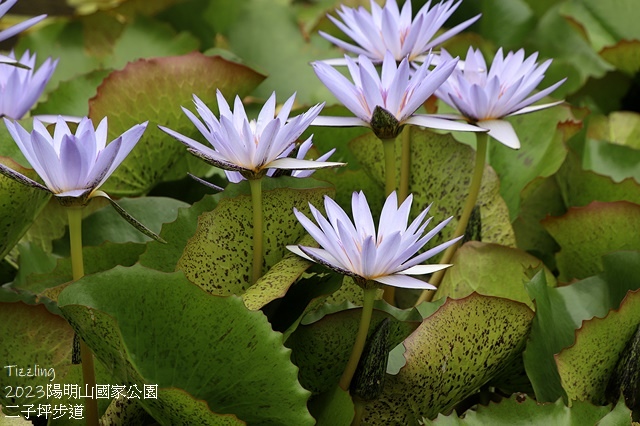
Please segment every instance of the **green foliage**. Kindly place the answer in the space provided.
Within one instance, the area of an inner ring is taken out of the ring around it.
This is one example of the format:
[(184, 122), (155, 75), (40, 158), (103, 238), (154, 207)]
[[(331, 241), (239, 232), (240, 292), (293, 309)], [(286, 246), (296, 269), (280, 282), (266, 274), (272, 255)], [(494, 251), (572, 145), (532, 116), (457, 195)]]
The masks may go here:
[(409, 425), (416, 425), (418, 419), (436, 417), (439, 412), (447, 411), (459, 401), (475, 392), (503, 368), (504, 364), (519, 354), (530, 329), (533, 312), (524, 304), (510, 300), (473, 294), (463, 299), (449, 299), (434, 313), (425, 319), (417, 330), (404, 341), (406, 364), (397, 375), (388, 377), (387, 384), (380, 400), (367, 407), (367, 422), (374, 425), (398, 422)]
[[(209, 424), (218, 424), (220, 414), (232, 414), (248, 422), (264, 424), (313, 424), (306, 407), (308, 393), (298, 384), (296, 368), (289, 362), (290, 351), (282, 345), (282, 334), (273, 332), (262, 313), (248, 311), (238, 297), (214, 297), (187, 281), (181, 273), (168, 274), (138, 266), (128, 268), (119, 267), (107, 272), (87, 276), (66, 288), (60, 295), (59, 304), (65, 317), (117, 379), (129, 383), (136, 383), (141, 388), (143, 383), (158, 383), (158, 400), (142, 399), (141, 404), (157, 418), (166, 420), (173, 424), (187, 421), (197, 412)], [(252, 374), (245, 377), (249, 364)], [(175, 391), (183, 389), (187, 394)]]
[(614, 408), (598, 406), (587, 403), (576, 402), (570, 407), (565, 406), (562, 400), (551, 403), (541, 404), (523, 395), (518, 395), (503, 400), (498, 403), (491, 403), (487, 406), (481, 405), (476, 410), (467, 412), (464, 416), (458, 417), (456, 413), (446, 416), (442, 414), (432, 421), (427, 420), (423, 424), (427, 426), (468, 426), (492, 424), (498, 426), (516, 426), (534, 424), (550, 424), (566, 426), (579, 426), (589, 424), (608, 425), (612, 426), (631, 423), (631, 411), (619, 402)]

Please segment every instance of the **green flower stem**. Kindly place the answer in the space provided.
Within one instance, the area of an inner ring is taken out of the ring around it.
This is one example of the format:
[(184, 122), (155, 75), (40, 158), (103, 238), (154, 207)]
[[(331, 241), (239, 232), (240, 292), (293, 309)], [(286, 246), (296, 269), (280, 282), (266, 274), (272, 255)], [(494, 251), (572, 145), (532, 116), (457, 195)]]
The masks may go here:
[[(476, 133), (477, 144), (476, 155), (476, 159), (469, 191), (462, 213), (452, 238), (458, 237), (464, 234), (473, 209), (475, 207), (481, 186), (489, 137), (487, 133)], [(453, 244), (447, 248), (440, 262), (442, 264), (449, 264), (459, 244)], [(433, 285), (438, 287), (448, 269), (444, 269), (435, 273), (429, 281)], [(416, 304), (417, 305), (425, 301), (431, 301), (435, 293), (435, 290), (424, 290), (418, 300)]]
[(251, 284), (254, 284), (262, 276), (263, 250), (263, 223), (262, 190), (262, 179), (249, 179), (252, 200), (253, 222), (253, 253), (252, 276)]
[(364, 300), (359, 327), (354, 345), (350, 357), (341, 377), (339, 383), (339, 385), (343, 390), (348, 391), (352, 379), (354, 375), (364, 349), (372, 316), (373, 306), (376, 294), (376, 288), (372, 286), (372, 288), (364, 289)]
[[(385, 196), (388, 196), (392, 192), (396, 190), (396, 162), (395, 143), (395, 139), (380, 139), (383, 145), (385, 165)], [(385, 287), (383, 297), (390, 305), (395, 306), (395, 287)]]
[(383, 145), (385, 165), (385, 196), (387, 196), (396, 189), (396, 164), (395, 143), (395, 139), (381, 139)]
[(362, 421), (362, 418), (364, 414), (364, 411), (366, 407), (364, 402), (356, 398), (353, 402), (354, 402), (354, 404), (355, 414), (350, 426), (360, 426)]
[[(84, 271), (82, 245), (82, 207), (67, 207), (69, 227), (72, 270), (73, 280), (76, 281), (84, 276)], [(82, 370), (84, 384), (89, 388), (94, 389), (96, 388), (95, 370), (93, 356), (90, 348), (80, 338), (80, 347)], [(85, 405), (86, 424), (90, 426), (98, 426), (99, 422), (97, 399), (93, 398), (85, 398)]]
[(401, 203), (406, 199), (409, 193), (410, 171), (411, 161), (411, 126), (406, 125), (401, 133), (402, 143), (401, 157), (400, 178), (398, 197), (398, 202)]

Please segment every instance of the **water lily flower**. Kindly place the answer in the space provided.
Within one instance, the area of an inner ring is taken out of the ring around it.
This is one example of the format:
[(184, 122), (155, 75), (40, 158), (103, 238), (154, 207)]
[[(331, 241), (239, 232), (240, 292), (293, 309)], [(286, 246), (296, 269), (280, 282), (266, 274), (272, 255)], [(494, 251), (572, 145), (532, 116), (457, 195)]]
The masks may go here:
[[(74, 135), (64, 120), (60, 117), (56, 124), (53, 138), (42, 123), (37, 119), (33, 119), (33, 130), (30, 134), (19, 123), (4, 119), (5, 125), (27, 160), (45, 183), (45, 187), (32, 181), (32, 186), (41, 187), (59, 198), (70, 198), (86, 201), (95, 190), (104, 183), (134, 147), (146, 129), (147, 122), (135, 126), (107, 145), (107, 118), (105, 117), (95, 130), (91, 120), (86, 117), (80, 122)], [(0, 168), (7, 172), (7, 168), (0, 165)], [(23, 180), (30, 180), (23, 176)]]
[(374, 62), (381, 62), (389, 51), (397, 62), (407, 57), (410, 62), (423, 59), (422, 55), (473, 24), (481, 15), (477, 15), (434, 38), (446, 21), (460, 5), (461, 1), (446, 0), (431, 6), (430, 0), (418, 11), (412, 22), (411, 1), (406, 0), (400, 12), (396, 0), (387, 0), (383, 9), (373, 0), (371, 0), (371, 13), (361, 6), (357, 10), (344, 6), (336, 11), (343, 22), (328, 14), (329, 19), (341, 30), (352, 39), (355, 44), (351, 44), (321, 31), (319, 32), (321, 36), (347, 51), (367, 57)]
[(53, 194), (62, 205), (70, 207), (81, 207), (87, 204), (91, 198), (100, 196), (106, 198), (121, 216), (147, 236), (161, 241), (163, 240), (127, 213), (105, 193), (98, 189), (110, 176), (134, 147), (146, 129), (147, 122), (136, 125), (107, 145), (107, 118), (105, 117), (95, 130), (91, 120), (85, 116), (80, 122), (74, 135), (63, 118), (59, 117), (52, 136), (40, 120), (33, 118), (33, 129), (30, 134), (19, 123), (4, 119), (7, 129), (27, 160), (43, 181), (45, 186), (0, 163), (0, 173), (24, 184)]
[[(312, 138), (314, 136), (311, 136), (301, 144), (298, 148), (295, 159), (304, 159), (309, 151), (313, 147)], [(298, 178), (303, 178), (311, 176), (315, 171), (315, 169), (310, 169), (306, 170), (290, 170), (290, 176)], [(237, 183), (245, 179), (244, 178), (241, 173), (232, 171), (224, 170), (225, 174), (230, 182)], [(330, 156), (337, 150), (334, 148), (317, 158), (315, 161), (323, 162), (329, 159)], [(288, 157), (295, 147), (295, 145), (292, 145), (281, 154), (280, 158)], [(269, 169), (266, 174), (268, 176), (274, 176), (279, 169)]]
[[(0, 32), (0, 41), (3, 41), (27, 29), (41, 21), (48, 15), (43, 14), (24, 21)], [(4, 16), (7, 12), (18, 0), (6, 0), (0, 4), (0, 18)], [(0, 63), (16, 64), (17, 62), (14, 57), (8, 56), (0, 55)]]
[(357, 117), (333, 117), (319, 116), (313, 121), (313, 125), (330, 126), (364, 126), (371, 127), (375, 134), (383, 140), (396, 138), (404, 124), (412, 124), (436, 129), (466, 131), (485, 131), (474, 126), (428, 115), (414, 114), (417, 109), (446, 81), (456, 66), (457, 60), (441, 61), (432, 71), (430, 68), (432, 55), (411, 75), (409, 61), (405, 57), (398, 66), (391, 52), (386, 52), (380, 75), (371, 60), (362, 54), (356, 62), (347, 56), (345, 58), (353, 83), (331, 66), (323, 62), (316, 62), (312, 64), (318, 77), (339, 101)]
[[(15, 119), (21, 119), (26, 115), (39, 98), (57, 66), (58, 60), (52, 61), (50, 57), (43, 63), (37, 71), (35, 70), (36, 56), (27, 50), (17, 61), (26, 68), (4, 63), (0, 63), (0, 116), (3, 116)], [(14, 52), (11, 52), (8, 57), (13, 60), (16, 60)]]
[(408, 226), (408, 222), (412, 199), (412, 194), (398, 207), (396, 193), (392, 192), (385, 201), (378, 225), (376, 229), (366, 197), (362, 192), (354, 192), (352, 198), (353, 222), (339, 205), (329, 197), (325, 197), (326, 218), (310, 203), (310, 208), (317, 225), (295, 208), (294, 213), (302, 225), (319, 244), (321, 248), (301, 246), (286, 246), (289, 250), (307, 259), (321, 264), (342, 274), (354, 277), (356, 281), (360, 283), (371, 281), (396, 287), (430, 289), (434, 286), (411, 276), (433, 273), (451, 266), (447, 264), (425, 265), (420, 264), (458, 241), (461, 237), (448, 241), (422, 253), (417, 254), (452, 218), (446, 219), (424, 235), (425, 230), (431, 219), (424, 220), (429, 210), (429, 206)]
[(339, 166), (343, 163), (305, 160), (298, 158), (291, 158), (284, 156), (293, 150), (297, 140), (320, 112), (324, 104), (316, 105), (303, 114), (289, 119), (289, 115), (295, 99), (295, 94), (288, 99), (276, 115), (276, 100), (274, 92), (264, 105), (256, 120), (249, 120), (240, 98), (236, 96), (233, 112), (219, 90), (217, 96), (220, 119), (216, 118), (210, 109), (194, 94), (194, 103), (202, 121), (186, 108), (182, 108), (184, 112), (210, 144), (210, 148), (188, 137), (162, 126), (158, 127), (187, 146), (189, 152), (210, 164), (228, 171), (238, 172), (246, 179), (258, 179), (274, 169), (295, 170), (304, 170)]
[[(504, 58), (502, 49), (499, 49), (488, 72), (483, 55), (480, 51), (469, 48), (465, 62), (464, 70), (456, 69), (451, 76), (435, 93), (438, 97), (461, 113), (463, 118), (474, 124), (489, 131), (489, 135), (505, 145), (515, 149), (520, 148), (520, 142), (511, 124), (503, 118), (527, 113), (559, 105), (562, 101), (530, 106), (535, 102), (550, 94), (566, 80), (565, 78), (533, 95), (530, 94), (542, 80), (552, 60), (537, 65), (536, 61), (538, 56), (537, 52), (525, 59), (525, 52), (521, 49), (514, 53), (510, 52)], [(444, 49), (441, 54), (444, 59), (451, 57)]]

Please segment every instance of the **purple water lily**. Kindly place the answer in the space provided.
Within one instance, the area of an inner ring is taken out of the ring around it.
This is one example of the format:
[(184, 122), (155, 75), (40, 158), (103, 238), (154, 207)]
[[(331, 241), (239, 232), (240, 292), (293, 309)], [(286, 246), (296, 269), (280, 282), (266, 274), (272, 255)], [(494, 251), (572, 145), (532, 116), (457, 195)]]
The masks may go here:
[[(564, 82), (566, 78), (532, 95), (531, 93), (542, 80), (552, 60), (548, 60), (541, 64), (535, 63), (539, 54), (535, 53), (526, 58), (522, 49), (514, 53), (510, 51), (505, 58), (501, 48), (496, 54), (489, 71), (481, 51), (469, 48), (463, 70), (456, 69), (448, 80), (437, 90), (436, 95), (448, 104), (459, 111), (462, 116), (452, 118), (464, 118), (482, 128), (489, 130), (489, 135), (505, 145), (515, 149), (520, 148), (520, 142), (511, 124), (502, 118), (531, 112), (558, 105), (564, 101), (531, 106), (535, 102), (551, 93)], [(444, 50), (441, 55), (444, 60), (452, 57)]]
[(13, 60), (28, 68), (19, 67), (11, 64), (4, 63), (0, 63), (0, 115), (15, 119), (20, 119), (24, 117), (38, 100), (56, 68), (58, 60), (51, 61), (51, 58), (46, 59), (39, 69), (35, 70), (36, 58), (35, 54), (31, 55), (28, 49), (18, 60), (12, 51), (8, 57)]
[(295, 99), (295, 94), (288, 99), (276, 115), (275, 91), (265, 104), (259, 114), (257, 120), (249, 120), (239, 96), (235, 98), (233, 112), (219, 90), (217, 97), (220, 119), (194, 94), (194, 103), (202, 121), (186, 108), (181, 108), (210, 144), (212, 148), (163, 126), (158, 127), (187, 146), (189, 152), (209, 163), (227, 171), (238, 172), (245, 178), (253, 179), (258, 178), (276, 169), (295, 170), (305, 170), (339, 166), (343, 163), (315, 161), (287, 157), (296, 146), (296, 141), (321, 111), (323, 104), (316, 105), (303, 114), (289, 119), (289, 115)]
[(419, 107), (446, 81), (456, 67), (457, 60), (441, 61), (433, 70), (429, 69), (431, 60), (430, 56), (412, 75), (408, 59), (403, 59), (398, 66), (391, 53), (387, 52), (384, 58), (380, 75), (369, 58), (361, 55), (356, 63), (353, 59), (344, 56), (353, 82), (350, 81), (333, 67), (323, 62), (313, 62), (314, 69), (318, 77), (340, 102), (357, 117), (332, 117), (320, 116), (313, 121), (313, 125), (330, 126), (369, 126), (380, 139), (390, 139), (395, 138), (404, 124), (409, 124), (438, 129), (464, 131), (485, 131), (474, 126), (424, 114), (414, 114)]
[(321, 248), (298, 246), (286, 246), (289, 250), (303, 257), (346, 275), (353, 276), (356, 280), (375, 281), (379, 283), (397, 287), (427, 289), (433, 289), (432, 285), (410, 276), (428, 274), (447, 268), (452, 265), (422, 265), (420, 264), (455, 243), (459, 238), (441, 244), (420, 254), (416, 254), (452, 219), (446, 219), (425, 234), (430, 218), (425, 221), (429, 208), (426, 209), (408, 226), (409, 214), (412, 202), (411, 194), (398, 208), (396, 192), (392, 192), (384, 203), (377, 230), (366, 197), (362, 192), (354, 192), (352, 198), (353, 222), (341, 207), (329, 197), (325, 197), (326, 218), (311, 204), (310, 208), (317, 225), (300, 212), (294, 209), (296, 217), (313, 238), (320, 244)]
[(398, 62), (405, 58), (410, 61), (423, 60), (420, 56), (426, 54), (430, 50), (473, 24), (481, 15), (474, 17), (434, 37), (444, 24), (460, 5), (461, 1), (447, 0), (434, 4), (432, 8), (430, 0), (420, 9), (412, 20), (411, 1), (406, 1), (400, 12), (396, 0), (387, 0), (383, 9), (373, 0), (371, 0), (371, 12), (362, 7), (355, 9), (344, 6), (336, 11), (343, 22), (328, 14), (329, 19), (341, 30), (354, 41), (354, 45), (321, 31), (320, 35), (340, 47), (350, 52), (367, 57), (374, 62), (381, 62), (389, 51), (393, 57)]
[(147, 123), (136, 125), (107, 145), (107, 118), (103, 119), (95, 130), (91, 120), (85, 116), (79, 123), (76, 132), (72, 133), (65, 121), (59, 116), (53, 137), (39, 119), (33, 119), (33, 130), (29, 133), (19, 123), (4, 119), (9, 132), (27, 160), (44, 182), (46, 187), (0, 164), (0, 173), (45, 190), (62, 199), (75, 199), (82, 205), (91, 197), (93, 192), (104, 183), (134, 147), (146, 129)]

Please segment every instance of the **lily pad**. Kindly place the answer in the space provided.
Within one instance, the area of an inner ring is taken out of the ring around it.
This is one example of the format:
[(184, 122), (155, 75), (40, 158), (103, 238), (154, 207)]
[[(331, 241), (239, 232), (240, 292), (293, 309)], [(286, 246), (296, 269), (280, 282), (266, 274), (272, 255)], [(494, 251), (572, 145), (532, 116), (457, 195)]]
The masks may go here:
[[(0, 403), (8, 413), (18, 414), (28, 404), (43, 404), (60, 405), (60, 398), (47, 392), (47, 385), (63, 387), (71, 385), (82, 387), (82, 374), (80, 365), (72, 364), (73, 330), (64, 319), (47, 311), (43, 305), (31, 306), (20, 302), (16, 303), (0, 303), (0, 357), (3, 361), (3, 371), (0, 375), (0, 385), (4, 391), (0, 394)], [(99, 384), (114, 383), (102, 367), (96, 365), (96, 379)], [(65, 395), (65, 404), (83, 404), (83, 399)], [(110, 399), (98, 399), (99, 411), (103, 412), (109, 404)], [(25, 375), (31, 370), (31, 377), (17, 376), (17, 368), (22, 368)], [(68, 418), (55, 424), (74, 424)], [(24, 396), (17, 397), (20, 392), (16, 387), (23, 387)], [(6, 396), (11, 392), (8, 387), (14, 390), (15, 397)], [(9, 406), (20, 405), (18, 410)]]
[[(225, 295), (234, 294), (242, 294), (250, 285), (249, 281), (253, 248), (252, 237), (252, 202), (247, 190), (249, 186), (247, 181), (229, 186), (213, 211), (204, 213), (199, 217), (196, 232), (188, 242), (180, 259), (177, 268), (183, 271), (188, 279), (213, 294)], [(292, 212), (294, 207), (310, 216), (308, 202), (319, 208), (323, 205), (323, 196), (334, 192), (325, 184), (309, 179), (279, 177), (274, 179), (263, 178), (264, 254), (264, 272), (281, 260), (285, 253), (287, 244), (294, 244), (306, 233)], [(244, 195), (234, 195), (239, 192)]]
[(564, 216), (547, 218), (542, 223), (545, 228), (560, 245), (561, 250), (556, 256), (557, 265), (560, 272), (558, 280), (566, 282), (574, 278), (581, 279), (602, 272), (601, 256), (608, 253), (619, 250), (632, 250), (640, 247), (640, 206), (629, 202), (621, 201), (610, 203), (594, 202), (585, 207), (571, 208)]
[(591, 171), (583, 170), (580, 158), (574, 153), (570, 151), (564, 163), (556, 175), (556, 179), (566, 205), (569, 206), (585, 206), (594, 201), (601, 201), (605, 202), (625, 200), (636, 203), (640, 203), (640, 185), (635, 179), (631, 178), (624, 179), (620, 182), (616, 182), (610, 177)]
[(440, 415), (432, 421), (427, 420), (423, 425), (446, 426), (477, 426), (490, 424), (497, 426), (523, 426), (533, 424), (549, 424), (567, 426), (580, 426), (589, 424), (608, 425), (612, 426), (631, 422), (631, 411), (620, 402), (613, 410), (609, 407), (598, 406), (587, 403), (574, 403), (571, 407), (567, 407), (561, 399), (553, 403), (540, 404), (523, 394), (513, 396), (498, 403), (491, 402), (488, 406), (479, 405), (476, 410), (468, 410), (464, 415), (459, 417), (455, 412), (448, 416)]
[[(435, 245), (451, 238), (467, 194), (473, 168), (475, 153), (472, 148), (455, 140), (450, 134), (439, 134), (426, 130), (411, 128), (411, 173), (408, 191), (414, 195), (412, 210), (414, 216), (433, 203), (430, 214), (434, 216), (434, 224), (451, 216), (455, 218), (429, 243)], [(482, 218), (482, 241), (496, 243), (508, 246), (515, 246), (515, 237), (510, 223), (508, 209), (500, 194), (498, 177), (491, 167), (487, 166), (483, 175), (483, 181), (478, 201)], [(384, 166), (382, 145), (378, 138), (371, 133), (359, 137), (351, 141), (349, 145), (367, 173), (382, 187), (384, 182)], [(398, 177), (400, 162), (401, 142), (399, 137), (396, 143)]]
[(640, 69), (640, 40), (633, 40), (620, 40), (617, 44), (603, 48), (600, 52), (601, 57), (621, 71), (633, 77)]
[(556, 270), (554, 254), (561, 248), (539, 222), (547, 216), (560, 216), (565, 213), (566, 209), (559, 186), (554, 176), (548, 178), (537, 178), (528, 184), (521, 193), (522, 198), (518, 218), (512, 223), (516, 238), (518, 248), (524, 250), (542, 260), (546, 266), (552, 270)]
[[(0, 174), (0, 258), (5, 257), (25, 233), (34, 221), (39, 213), (45, 206), (51, 195), (42, 190), (26, 186)], [(0, 161), (6, 166), (15, 170), (35, 180), (35, 172), (25, 169), (12, 160), (1, 156)]]
[[(197, 130), (181, 110), (180, 106), (191, 107), (192, 95), (196, 94), (208, 105), (215, 106), (215, 91), (219, 88), (228, 98), (236, 94), (242, 97), (255, 88), (262, 81), (263, 76), (242, 65), (230, 62), (219, 57), (209, 57), (196, 52), (181, 56), (145, 59), (130, 63), (122, 70), (113, 72), (99, 86), (96, 97), (90, 100), (90, 116), (95, 122), (109, 116), (109, 138), (114, 139), (134, 125), (149, 120), (150, 124), (141, 140), (102, 188), (105, 192), (116, 196), (144, 194), (150, 190), (179, 158), (189, 155), (182, 145), (155, 126), (161, 124), (190, 137), (199, 138)], [(210, 78), (202, 78), (203, 74)]]
[(634, 334), (640, 321), (640, 291), (631, 291), (622, 302), (619, 309), (612, 311), (604, 318), (595, 318), (585, 321), (575, 335), (575, 343), (570, 347), (563, 350), (555, 357), (562, 384), (570, 400), (589, 401), (596, 403), (602, 403), (606, 402), (605, 393), (610, 375), (615, 368), (620, 355), (630, 339)]
[(495, 296), (517, 301), (525, 304), (534, 310), (534, 305), (527, 292), (524, 284), (529, 281), (528, 272), (541, 267), (546, 275), (547, 284), (555, 286), (555, 279), (552, 273), (544, 266), (540, 260), (518, 249), (492, 244), (488, 244), (472, 241), (458, 248), (452, 260), (453, 266), (449, 268), (434, 298), (450, 297), (455, 299), (459, 299), (474, 293), (490, 296)]
[(386, 386), (381, 398), (367, 407), (364, 421), (372, 425), (397, 423), (415, 426), (421, 417), (434, 418), (441, 412), (446, 411), (461, 400), (475, 392), (495, 375), (511, 360), (520, 353), (530, 329), (533, 312), (524, 304), (510, 300), (473, 294), (463, 299), (449, 299), (433, 314), (424, 320), (420, 327), (404, 341), (406, 364), (396, 376), (387, 376)]
[[(256, 310), (260, 309), (273, 300), (284, 297), (291, 286), (313, 263), (295, 254), (289, 252), (263, 276), (242, 295), (243, 300), (248, 309), (252, 310)], [(312, 247), (317, 245), (311, 236), (305, 236), (298, 244)]]
[[(118, 267), (109, 271), (85, 277), (68, 287), (60, 294), (59, 303), (63, 313), (78, 333), (94, 351), (97, 357), (124, 383), (136, 383), (140, 389), (146, 383), (158, 384), (158, 399), (140, 399), (141, 404), (156, 418), (176, 425), (192, 422), (191, 414), (196, 413), (203, 424), (221, 424), (221, 415), (232, 414), (244, 421), (255, 424), (314, 424), (305, 406), (309, 393), (298, 384), (297, 370), (290, 361), (290, 351), (282, 345), (282, 335), (273, 331), (263, 314), (247, 310), (239, 297), (214, 297), (187, 281), (181, 273), (163, 273), (137, 265), (130, 268)], [(176, 397), (175, 388), (185, 391)]]
[(216, 206), (219, 196), (209, 196), (207, 195), (199, 201), (188, 207), (178, 209), (176, 220), (170, 223), (165, 223), (159, 235), (168, 243), (164, 244), (156, 241), (148, 241), (146, 250), (140, 257), (140, 263), (147, 267), (165, 272), (172, 272), (176, 270), (176, 266), (182, 254), (187, 241), (192, 237), (196, 230), (198, 218), (203, 212), (210, 211)]
[(565, 286), (554, 288), (547, 286), (543, 273), (538, 273), (526, 287), (536, 303), (536, 315), (533, 322), (530, 338), (523, 356), (526, 370), (534, 389), (537, 401), (552, 402), (565, 395), (553, 356), (574, 342), (576, 329), (580, 328), (583, 322), (594, 317), (603, 317), (612, 309), (617, 309), (628, 291), (640, 289), (640, 252), (616, 252), (603, 257), (604, 272), (599, 275)]
[(510, 119), (521, 142), (522, 147), (518, 150), (509, 149), (503, 145), (494, 141), (490, 141), (490, 163), (500, 178), (500, 191), (509, 208), (511, 219), (515, 218), (520, 210), (521, 194), (526, 185), (536, 178), (551, 176), (558, 170), (564, 161), (567, 151), (563, 144), (581, 128), (581, 122), (575, 117), (571, 108), (563, 106), (548, 109), (530, 114), (519, 115)]
[[(356, 336), (360, 320), (362, 309), (349, 303), (344, 303), (340, 305), (325, 305), (323, 309), (318, 310), (306, 316), (303, 322), (287, 340), (286, 345), (293, 350), (292, 360), (300, 369), (299, 377), (302, 385), (315, 393), (322, 393), (330, 391), (337, 384), (349, 358)], [(401, 310), (393, 307), (382, 301), (376, 300), (368, 336), (372, 334), (380, 322), (387, 318), (391, 320), (388, 344), (388, 350), (392, 349), (401, 342), (417, 328), (421, 320), (421, 316), (415, 309)]]

